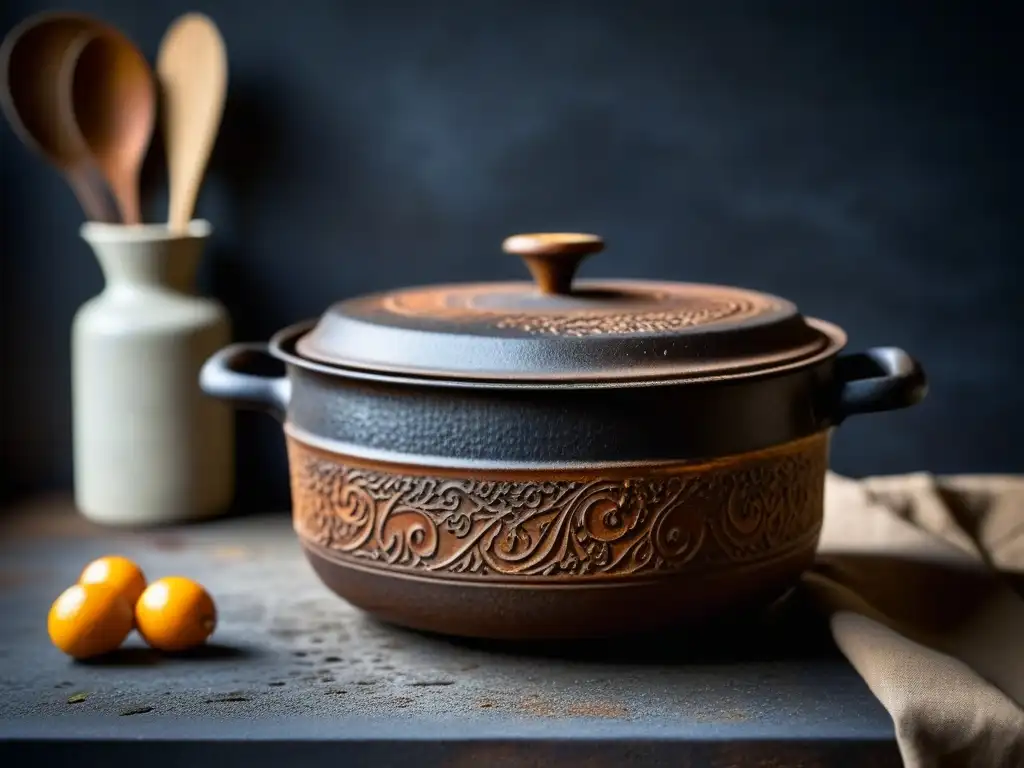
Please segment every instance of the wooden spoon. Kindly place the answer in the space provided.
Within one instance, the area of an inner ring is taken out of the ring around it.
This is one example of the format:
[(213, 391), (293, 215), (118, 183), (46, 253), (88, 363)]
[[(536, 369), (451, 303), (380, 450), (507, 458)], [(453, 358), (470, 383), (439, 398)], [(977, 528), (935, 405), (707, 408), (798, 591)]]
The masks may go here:
[(79, 39), (65, 63), (65, 76), (70, 80), (72, 116), (97, 165), (104, 175), (119, 204), (123, 223), (131, 225), (141, 223), (139, 180), (142, 164), (152, 139), (156, 110), (156, 85), (150, 65), (132, 42), (123, 36), (101, 33)]
[(227, 56), (224, 42), (214, 22), (202, 13), (188, 13), (178, 18), (168, 29), (160, 45), (156, 68), (162, 91), (162, 125), (170, 186), (169, 229), (173, 232), (184, 232), (192, 216), (206, 167), (220, 126), (227, 89)]
[(99, 22), (86, 15), (48, 12), (30, 16), (10, 31), (0, 46), (0, 103), (11, 126), (22, 142), (62, 172), (89, 220), (116, 223), (119, 219), (102, 177), (92, 161), (89, 150), (67, 113), (67, 83), (61, 80), (61, 67), (78, 39), (103, 27)]

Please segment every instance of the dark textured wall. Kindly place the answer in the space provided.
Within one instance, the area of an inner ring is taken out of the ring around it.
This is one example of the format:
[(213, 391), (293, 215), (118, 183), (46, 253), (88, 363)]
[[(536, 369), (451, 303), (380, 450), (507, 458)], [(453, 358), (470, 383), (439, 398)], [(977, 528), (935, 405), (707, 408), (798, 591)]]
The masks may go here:
[[(789, 296), (806, 312), (845, 325), (853, 348), (897, 343), (921, 357), (933, 385), (927, 404), (911, 411), (850, 420), (836, 441), (833, 467), (845, 473), (1024, 470), (1021, 258), (1019, 85), (1012, 75), (1021, 46), (1006, 3), (725, 2), (387, 2), (316, 0), (213, 0), (197, 5), (221, 25), (231, 54), (230, 102), (199, 212), (216, 225), (202, 284), (230, 306), (239, 338), (260, 339), (294, 320), (316, 315), (334, 298), (411, 283), (523, 277), (522, 266), (500, 252), (500, 239), (516, 231), (581, 228), (607, 236), (610, 250), (583, 266), (586, 276), (632, 276), (736, 283)], [(23, 149), (6, 126), (1, 132), (0, 285), (3, 471), (8, 487), (27, 489), (70, 484), (69, 329), (75, 307), (102, 288), (98, 266), (76, 233), (82, 215), (61, 179)], [(243, 500), (280, 504), (287, 498), (284, 451), (277, 426), (265, 416), (240, 416)], [(83, 0), (62, 5), (102, 16), (122, 27), (152, 59), (166, 24), (189, 7), (165, 0)], [(165, 215), (159, 148), (148, 171), (151, 218)], [(21, 17), (48, 6), (19, 0), (3, 3), (4, 32)]]

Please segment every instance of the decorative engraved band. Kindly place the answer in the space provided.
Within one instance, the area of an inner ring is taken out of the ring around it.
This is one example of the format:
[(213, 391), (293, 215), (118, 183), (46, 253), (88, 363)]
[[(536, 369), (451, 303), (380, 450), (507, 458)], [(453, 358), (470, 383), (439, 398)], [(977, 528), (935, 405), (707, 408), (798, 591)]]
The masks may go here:
[(288, 438), (294, 528), (301, 539), (338, 561), (426, 576), (509, 582), (577, 582), (698, 571), (774, 560), (798, 549), (813, 548), (820, 532), (829, 436), (826, 431), (779, 447), (700, 464), (689, 463), (637, 473), (561, 474), (532, 472), (447, 475), (438, 471), (362, 464)]

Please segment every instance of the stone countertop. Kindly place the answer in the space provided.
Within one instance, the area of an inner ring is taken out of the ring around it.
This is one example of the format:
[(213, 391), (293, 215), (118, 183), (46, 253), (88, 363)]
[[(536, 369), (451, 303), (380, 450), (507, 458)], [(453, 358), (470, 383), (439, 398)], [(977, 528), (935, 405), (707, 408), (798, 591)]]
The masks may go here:
[[(825, 627), (794, 596), (761, 617), (717, 631), (713, 637), (658, 636), (554, 647), (517, 647), (428, 636), (383, 625), (363, 615), (323, 587), (303, 558), (286, 514), (232, 518), (186, 527), (141, 532), (101, 529), (84, 521), (65, 499), (41, 499), (0, 515), (0, 763), (16, 766), (33, 757), (50, 766), (145, 759), (147, 767), (244, 759), (264, 765), (301, 760), (304, 765), (363, 765), (610, 765), (900, 765), (889, 716), (833, 646)], [(93, 557), (116, 552), (137, 559), (150, 579), (179, 573), (199, 580), (214, 594), (220, 623), (209, 645), (198, 653), (173, 659), (148, 650), (134, 632), (122, 650), (101, 662), (75, 663), (52, 647), (45, 632), (48, 605)]]

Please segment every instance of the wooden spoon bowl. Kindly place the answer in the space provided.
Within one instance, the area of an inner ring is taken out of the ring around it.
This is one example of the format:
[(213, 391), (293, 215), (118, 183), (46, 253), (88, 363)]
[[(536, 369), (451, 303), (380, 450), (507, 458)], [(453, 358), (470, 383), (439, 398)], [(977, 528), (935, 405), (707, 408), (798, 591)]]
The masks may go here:
[(228, 68), (226, 46), (217, 26), (209, 17), (198, 13), (188, 13), (173, 21), (161, 42), (156, 68), (162, 91), (162, 119), (170, 185), (169, 226), (172, 232), (182, 233), (186, 231), (195, 207), (204, 175), (222, 119), (227, 88)]
[(102, 177), (92, 161), (88, 147), (70, 116), (68, 84), (62, 76), (65, 63), (82, 38), (103, 31), (112, 35), (112, 31), (94, 18), (81, 14), (45, 12), (27, 18), (9, 32), (0, 46), (0, 105), (15, 133), (25, 145), (48, 161), (64, 175), (88, 218), (95, 221), (116, 222), (119, 217), (110, 200)]
[(155, 77), (146, 59), (132, 43), (122, 36), (98, 32), (78, 39), (64, 64), (71, 94), (69, 119), (73, 122), (118, 201), (123, 222), (127, 224), (141, 224), (139, 180), (142, 165), (153, 135), (157, 101)]

